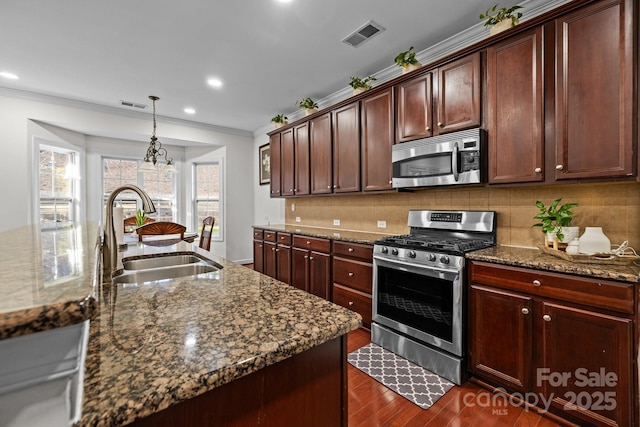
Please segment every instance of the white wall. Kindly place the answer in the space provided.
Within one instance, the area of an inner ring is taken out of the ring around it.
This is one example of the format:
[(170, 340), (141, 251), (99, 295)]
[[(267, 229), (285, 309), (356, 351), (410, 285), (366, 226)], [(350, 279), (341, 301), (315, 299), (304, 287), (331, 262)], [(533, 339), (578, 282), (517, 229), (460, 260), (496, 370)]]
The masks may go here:
[[(101, 189), (99, 176), (101, 170), (100, 155), (106, 154), (141, 157), (147, 149), (151, 128), (150, 116), (146, 114), (119, 114), (116, 109), (100, 108), (87, 104), (35, 96), (13, 96), (13, 92), (0, 90), (0, 148), (3, 154), (0, 170), (0, 195), (5, 202), (0, 207), (0, 231), (14, 228), (34, 222), (33, 207), (37, 197), (33, 159), (34, 139), (41, 138), (75, 147), (86, 155), (84, 194), (86, 202), (86, 220), (98, 220), (101, 215)], [(254, 163), (254, 140), (250, 135), (225, 133), (210, 127), (199, 125), (190, 126), (187, 122), (164, 122), (158, 119), (158, 136), (161, 141), (165, 138), (169, 141), (185, 141), (185, 145), (197, 145), (201, 150), (223, 154), (226, 174), (224, 180), (225, 192), (226, 226), (224, 242), (215, 246), (230, 260), (243, 262), (252, 260), (251, 229), (254, 207), (252, 175), (246, 172)], [(180, 159), (177, 166), (182, 173), (179, 177), (179, 184), (185, 189), (192, 187), (188, 177), (191, 169), (186, 148), (176, 147), (173, 156)], [(178, 202), (185, 207), (179, 215), (187, 223), (186, 205), (190, 201), (182, 200)]]

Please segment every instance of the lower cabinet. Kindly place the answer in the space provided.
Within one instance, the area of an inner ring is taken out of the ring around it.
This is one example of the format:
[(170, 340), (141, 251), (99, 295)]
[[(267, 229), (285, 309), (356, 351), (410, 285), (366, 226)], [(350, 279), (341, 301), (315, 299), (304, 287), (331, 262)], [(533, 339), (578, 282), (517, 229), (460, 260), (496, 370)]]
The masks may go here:
[(253, 233), (253, 269), (258, 272), (264, 273), (264, 251), (263, 238), (264, 230), (254, 228)]
[(330, 274), (331, 267), (330, 240), (318, 238), (297, 235), (293, 235), (292, 262), (291, 284), (300, 289), (329, 300), (331, 299)]
[(332, 293), (333, 297), (332, 301), (360, 314), (363, 319), (364, 327), (370, 327), (372, 315), (372, 252), (374, 248), (370, 245), (333, 241)]
[(599, 280), (472, 261), (470, 267), (469, 312), (469, 371), (490, 384), (527, 397), (530, 402), (580, 425), (612, 426), (634, 426), (634, 407), (632, 399), (636, 373), (633, 367), (633, 324), (635, 291), (633, 284)]

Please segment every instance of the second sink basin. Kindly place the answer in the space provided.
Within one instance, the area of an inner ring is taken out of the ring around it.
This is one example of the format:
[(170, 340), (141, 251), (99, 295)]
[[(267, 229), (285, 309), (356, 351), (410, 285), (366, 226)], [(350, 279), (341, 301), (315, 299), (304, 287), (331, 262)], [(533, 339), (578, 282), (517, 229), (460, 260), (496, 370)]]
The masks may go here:
[[(140, 283), (174, 278), (213, 272), (220, 270), (216, 266), (202, 262), (199, 258), (195, 257), (198, 261), (181, 265), (173, 265), (144, 269), (125, 271), (125, 272), (112, 278), (112, 283)], [(160, 257), (163, 258), (171, 258), (169, 257)], [(152, 258), (151, 260), (159, 258)]]
[(168, 256), (162, 256), (150, 258), (143, 258), (128, 260), (123, 262), (123, 266), (125, 270), (138, 270), (169, 266), (191, 264), (202, 262), (202, 259), (193, 255), (172, 255)]

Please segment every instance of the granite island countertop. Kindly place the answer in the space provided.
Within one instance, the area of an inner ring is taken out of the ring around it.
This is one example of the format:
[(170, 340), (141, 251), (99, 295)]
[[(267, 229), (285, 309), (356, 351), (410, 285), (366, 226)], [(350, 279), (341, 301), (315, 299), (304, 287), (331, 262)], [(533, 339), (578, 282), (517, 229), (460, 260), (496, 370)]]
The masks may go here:
[(123, 258), (156, 255), (162, 253), (196, 253), (222, 266), (220, 270), (206, 274), (138, 284), (103, 285), (98, 315), (92, 323), (86, 364), (85, 389), (82, 418), (78, 426), (116, 426), (126, 424), (198, 395), (345, 334), (361, 326), (361, 315), (200, 249), (196, 245), (181, 242), (168, 246), (132, 245), (121, 254)]
[(546, 253), (539, 249), (502, 246), (497, 246), (489, 248), (470, 252), (465, 255), (467, 259), (490, 262), (505, 265), (529, 268), (554, 272), (572, 274), (581, 276), (626, 282), (636, 283), (640, 282), (640, 266), (633, 264), (623, 265), (580, 263), (568, 261)]
[(87, 223), (78, 224), (72, 226), (42, 231), (39, 224), (21, 227), (0, 233), (0, 340), (7, 339), (80, 323), (93, 317), (97, 310), (97, 266), (95, 265), (96, 253), (99, 249), (99, 230), (97, 224)]
[(335, 229), (316, 227), (308, 227), (284, 224), (276, 225), (254, 225), (253, 229), (260, 229), (278, 232), (277, 231), (308, 236), (347, 242), (373, 245), (375, 241), (391, 234), (392, 233), (378, 233), (359, 231)]

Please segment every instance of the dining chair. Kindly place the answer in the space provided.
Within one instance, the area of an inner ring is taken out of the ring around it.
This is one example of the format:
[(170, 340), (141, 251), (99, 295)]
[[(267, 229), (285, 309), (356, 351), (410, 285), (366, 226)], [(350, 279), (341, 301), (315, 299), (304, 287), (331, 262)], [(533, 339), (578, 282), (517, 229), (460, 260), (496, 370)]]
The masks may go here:
[(155, 221), (143, 225), (137, 228), (136, 232), (138, 236), (138, 239), (141, 243), (143, 240), (143, 236), (172, 235), (180, 235), (180, 240), (184, 239), (184, 234), (186, 230), (186, 226), (177, 223), (165, 221)]
[(210, 250), (212, 232), (215, 221), (215, 217), (209, 216), (203, 219), (203, 224), (201, 234), (199, 241), (199, 247), (208, 251)]

